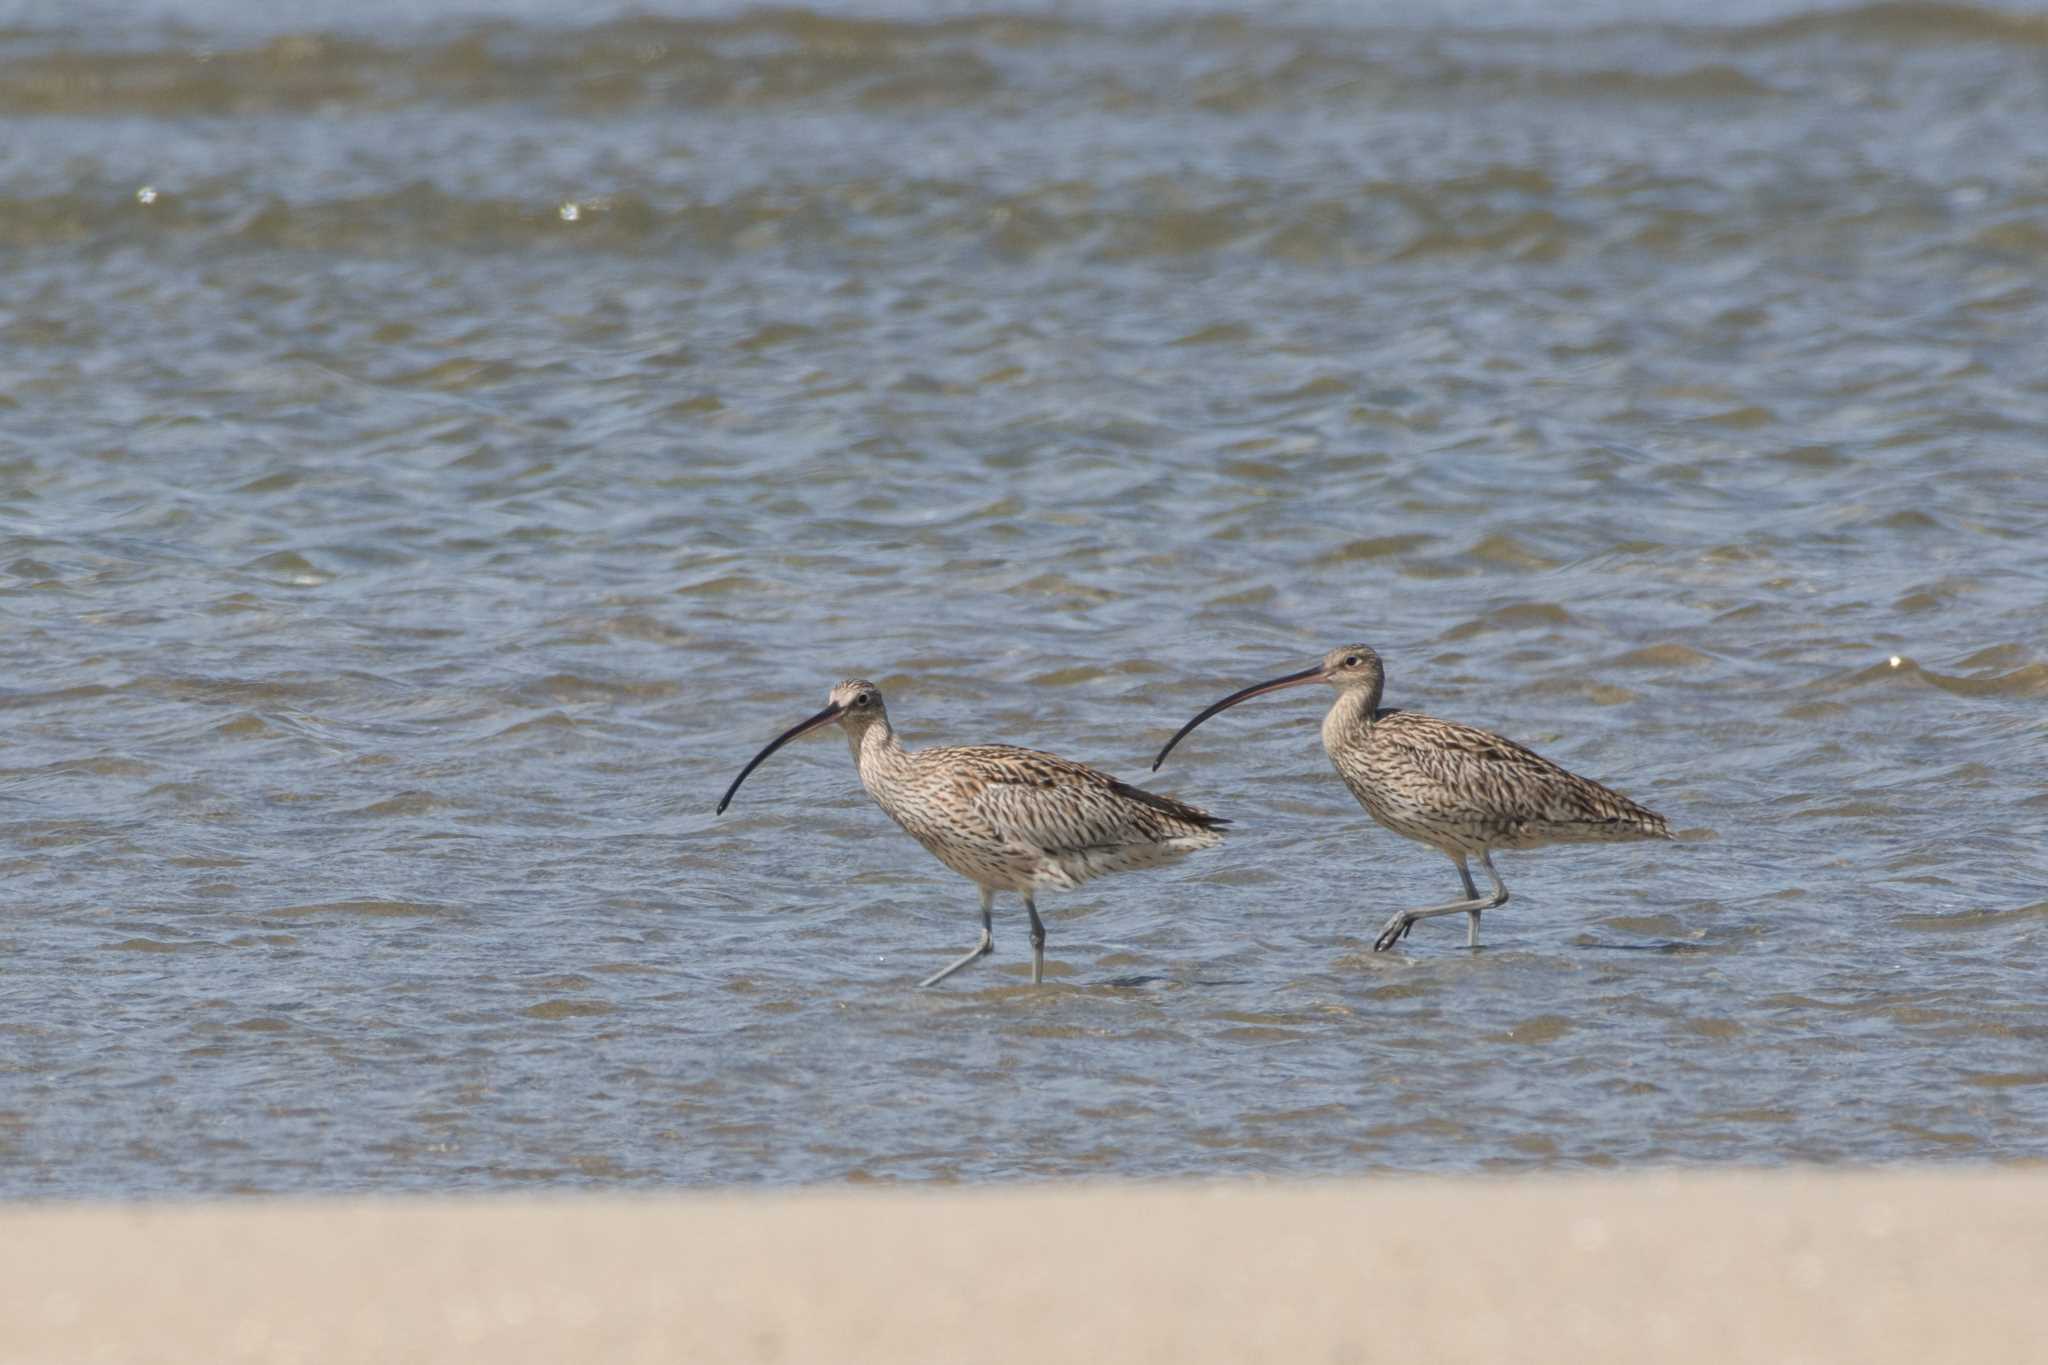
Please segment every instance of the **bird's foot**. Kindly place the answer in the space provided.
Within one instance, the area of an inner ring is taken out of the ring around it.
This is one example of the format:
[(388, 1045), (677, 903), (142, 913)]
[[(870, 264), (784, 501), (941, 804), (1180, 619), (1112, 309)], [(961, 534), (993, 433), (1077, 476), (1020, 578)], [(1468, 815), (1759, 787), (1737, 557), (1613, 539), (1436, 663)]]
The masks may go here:
[(1415, 921), (1413, 917), (1404, 912), (1391, 917), (1374, 943), (1374, 952), (1383, 952), (1389, 950), (1411, 931)]
[(985, 930), (982, 938), (976, 947), (952, 963), (920, 982), (920, 989), (934, 986), (983, 957), (993, 953), (992, 935)]

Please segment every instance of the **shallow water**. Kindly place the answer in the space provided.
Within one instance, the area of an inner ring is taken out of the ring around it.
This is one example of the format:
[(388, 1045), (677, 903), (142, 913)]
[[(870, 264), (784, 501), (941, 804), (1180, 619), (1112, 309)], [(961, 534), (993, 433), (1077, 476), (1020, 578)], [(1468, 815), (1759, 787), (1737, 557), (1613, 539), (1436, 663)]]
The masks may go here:
[[(10, 265), (0, 316), (0, 867), (0, 1190), (15, 1196), (955, 1179), (2016, 1157), (2048, 1154), (2048, 722), (2048, 467), (2048, 19), (1934, 6), (1742, 10), (1712, 29), (1609, 6), (1486, 24), (1455, 4), (1391, 28), (1329, 14), (944, 18), (758, 13), (561, 26), (527, 3), (494, 22), (396, 20), (373, 5), (266, 12), (191, 4), (138, 26), (89, 9), (0, 33), (0, 234)], [(718, 818), (710, 807), (746, 758), (853, 672), (877, 679), (911, 742), (1025, 742), (1134, 778), (1200, 705), (1355, 638), (1387, 655), (1389, 701), (1496, 728), (1669, 814), (1683, 842), (1502, 855), (1512, 900), (1469, 954), (1460, 921), (1427, 922), (1394, 954), (1369, 951), (1385, 915), (1456, 891), (1446, 860), (1371, 826), (1319, 751), (1320, 696), (1281, 693), (1210, 721), (1148, 783), (1239, 821), (1223, 850), (1047, 899), (1052, 984), (1029, 989), (1021, 910), (1002, 900), (995, 959), (928, 993), (911, 984), (973, 940), (976, 897), (872, 808), (836, 738), (779, 754)]]

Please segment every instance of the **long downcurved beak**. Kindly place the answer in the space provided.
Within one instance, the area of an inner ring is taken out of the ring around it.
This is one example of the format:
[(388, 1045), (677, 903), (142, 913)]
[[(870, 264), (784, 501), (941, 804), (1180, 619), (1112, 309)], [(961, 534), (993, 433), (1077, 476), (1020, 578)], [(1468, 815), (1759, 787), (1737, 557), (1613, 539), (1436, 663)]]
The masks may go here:
[(1266, 693), (1294, 686), (1326, 680), (1324, 670), (1320, 664), (1309, 669), (1248, 687), (1232, 694), (1209, 706), (1184, 725), (1163, 748), (1151, 767), (1156, 772), (1173, 748), (1190, 732), (1211, 717), (1241, 702)]
[(716, 807), (716, 813), (723, 813), (748, 775), (778, 749), (790, 741), (837, 718), (844, 708), (835, 701), (821, 711), (781, 734), (764, 747), (739, 773)]

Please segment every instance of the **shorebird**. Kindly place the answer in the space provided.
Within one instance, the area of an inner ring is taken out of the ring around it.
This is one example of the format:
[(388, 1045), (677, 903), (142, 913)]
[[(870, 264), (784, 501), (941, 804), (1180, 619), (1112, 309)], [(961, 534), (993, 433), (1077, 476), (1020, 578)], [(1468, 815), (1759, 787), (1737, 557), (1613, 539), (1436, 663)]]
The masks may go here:
[(894, 735), (880, 690), (872, 682), (850, 678), (832, 687), (826, 708), (776, 737), (744, 767), (716, 807), (723, 814), (744, 779), (774, 752), (793, 739), (836, 721), (846, 736), (863, 786), (884, 812), (944, 864), (980, 888), (982, 931), (977, 947), (919, 983), (931, 987), (993, 951), (992, 904), (998, 891), (1020, 893), (1029, 915), (1033, 984), (1042, 983), (1045, 933), (1034, 895), (1044, 888), (1072, 889), (1104, 873), (1156, 866), (1221, 842), (1228, 821), (1178, 801), (1127, 785), (1101, 772), (1051, 754), (1008, 745), (944, 746), (908, 751)]
[[(1397, 913), (1388, 920), (1374, 944), (1375, 952), (1390, 949), (1421, 919), (1462, 912), (1468, 916), (1468, 947), (1478, 947), (1481, 912), (1506, 904), (1510, 895), (1489, 856), (1494, 849), (1527, 849), (1553, 843), (1670, 839), (1666, 819), (1611, 789), (1575, 774), (1508, 739), (1477, 728), (1400, 709), (1379, 707), (1386, 679), (1381, 659), (1372, 648), (1358, 643), (1331, 650), (1317, 666), (1242, 689), (1205, 708), (1174, 735), (1152, 765), (1155, 772), (1180, 740), (1210, 717), (1251, 697), (1321, 681), (1338, 690), (1321, 730), (1324, 747), (1342, 780), (1373, 819), (1398, 835), (1436, 847), (1454, 861), (1466, 899)], [(1466, 863), (1474, 855), (1491, 880), (1492, 894), (1481, 896)]]

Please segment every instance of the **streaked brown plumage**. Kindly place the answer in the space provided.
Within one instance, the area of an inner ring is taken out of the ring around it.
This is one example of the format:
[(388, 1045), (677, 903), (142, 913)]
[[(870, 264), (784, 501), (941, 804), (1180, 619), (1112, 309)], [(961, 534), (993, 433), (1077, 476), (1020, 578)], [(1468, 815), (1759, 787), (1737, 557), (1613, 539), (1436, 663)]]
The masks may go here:
[[(1489, 858), (1493, 849), (1529, 849), (1552, 843), (1671, 838), (1666, 819), (1605, 786), (1572, 773), (1515, 742), (1477, 728), (1408, 711), (1379, 707), (1385, 679), (1380, 657), (1366, 645), (1332, 649), (1319, 666), (1241, 690), (1203, 710), (1168, 742), (1153, 765), (1155, 771), (1182, 737), (1211, 716), (1248, 698), (1288, 687), (1326, 681), (1339, 692), (1322, 725), (1322, 739), (1333, 765), (1359, 802), (1375, 820), (1397, 834), (1441, 849), (1458, 866), (1466, 900), (1394, 914), (1376, 940), (1375, 951), (1385, 951), (1407, 934), (1418, 919), (1463, 911), (1469, 916), (1468, 944), (1477, 947), (1481, 912), (1506, 903), (1509, 894)], [(1481, 897), (1466, 864), (1475, 855), (1493, 882), (1493, 894)]]
[(1221, 842), (1226, 821), (1182, 802), (1134, 788), (1092, 768), (1046, 753), (1007, 745), (939, 746), (909, 752), (895, 736), (878, 687), (856, 678), (835, 685), (825, 709), (776, 738), (745, 766), (716, 808), (722, 813), (747, 775), (781, 745), (811, 730), (836, 721), (846, 734), (863, 785), (883, 811), (943, 863), (981, 888), (982, 937), (975, 949), (921, 983), (930, 986), (993, 950), (991, 904), (997, 891), (1022, 894), (1030, 918), (1034, 984), (1042, 981), (1044, 929), (1035, 906), (1035, 893), (1044, 888), (1071, 889), (1105, 873), (1155, 866)]

